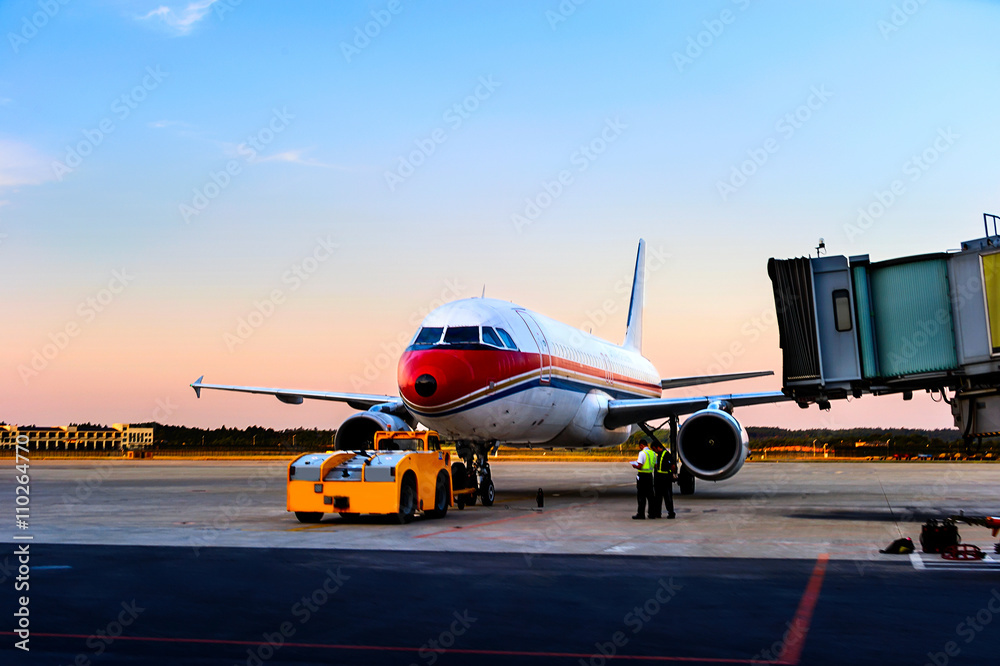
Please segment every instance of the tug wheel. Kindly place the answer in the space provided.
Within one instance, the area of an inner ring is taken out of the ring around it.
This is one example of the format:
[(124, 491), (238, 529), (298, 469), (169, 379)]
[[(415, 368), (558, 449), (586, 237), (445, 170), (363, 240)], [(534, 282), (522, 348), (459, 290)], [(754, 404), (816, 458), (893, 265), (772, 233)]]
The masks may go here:
[(400, 491), (399, 509), (396, 515), (396, 519), (399, 524), (406, 524), (412, 521), (416, 510), (417, 502), (417, 494), (416, 483), (412, 475), (408, 474), (403, 480)]
[(436, 483), (435, 498), (434, 508), (426, 512), (429, 517), (436, 518), (443, 518), (447, 513), (449, 502), (448, 494), (449, 492), (449, 482), (447, 473), (443, 469), (438, 475)]

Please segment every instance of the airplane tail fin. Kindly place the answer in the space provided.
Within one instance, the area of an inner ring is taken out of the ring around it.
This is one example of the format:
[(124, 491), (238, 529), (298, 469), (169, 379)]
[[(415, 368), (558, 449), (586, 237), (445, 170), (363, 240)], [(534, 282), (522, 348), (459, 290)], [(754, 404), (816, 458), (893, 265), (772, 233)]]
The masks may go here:
[(625, 339), (623, 345), (628, 348), (641, 352), (642, 338), (642, 319), (644, 299), (645, 253), (645, 241), (640, 238), (638, 249), (627, 321), (627, 327)]

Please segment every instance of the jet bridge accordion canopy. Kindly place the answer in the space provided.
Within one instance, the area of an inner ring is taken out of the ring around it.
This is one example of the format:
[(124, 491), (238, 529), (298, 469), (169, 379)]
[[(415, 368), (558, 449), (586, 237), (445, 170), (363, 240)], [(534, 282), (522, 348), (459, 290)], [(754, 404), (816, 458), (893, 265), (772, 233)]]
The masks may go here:
[(835, 256), (768, 261), (768, 272), (772, 282), (783, 361), (784, 391), (803, 402), (842, 397), (851, 394), (954, 387), (970, 377), (984, 385), (1000, 387), (1000, 236), (963, 243), (961, 251), (914, 256), (872, 263), (867, 255), (851, 257)]

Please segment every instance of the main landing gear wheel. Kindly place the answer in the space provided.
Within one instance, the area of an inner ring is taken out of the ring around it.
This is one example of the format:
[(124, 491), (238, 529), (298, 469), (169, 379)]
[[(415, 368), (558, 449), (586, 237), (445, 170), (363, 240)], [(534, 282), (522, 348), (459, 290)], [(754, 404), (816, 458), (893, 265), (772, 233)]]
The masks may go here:
[(435, 501), (434, 508), (426, 512), (429, 517), (436, 518), (442, 518), (446, 516), (449, 504), (449, 496), (450, 486), (447, 472), (442, 470), (437, 477), (435, 495)]
[(295, 512), (295, 516), (300, 523), (311, 524), (318, 523), (321, 521), (323, 514), (319, 512)]
[(688, 471), (682, 468), (679, 472), (678, 477), (678, 483), (681, 495), (692, 495), (695, 491), (695, 477)]
[(412, 521), (416, 510), (417, 500), (417, 493), (416, 484), (414, 478), (408, 475), (403, 481), (401, 486), (400, 495), (399, 509), (396, 515), (396, 521), (400, 524), (406, 524)]

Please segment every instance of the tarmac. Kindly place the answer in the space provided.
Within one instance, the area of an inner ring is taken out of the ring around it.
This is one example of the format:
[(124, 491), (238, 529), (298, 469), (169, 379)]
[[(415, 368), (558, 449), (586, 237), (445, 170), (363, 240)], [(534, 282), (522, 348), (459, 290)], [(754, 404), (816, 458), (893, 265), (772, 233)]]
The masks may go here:
[[(987, 529), (960, 525), (963, 542), (977, 544), (991, 555), (980, 562), (946, 562), (936, 555), (884, 556), (876, 551), (901, 535), (917, 538), (924, 519), (958, 513), (1000, 515), (1000, 465), (964, 463), (749, 463), (735, 478), (716, 484), (699, 481), (695, 496), (675, 496), (677, 519), (634, 521), (634, 472), (623, 463), (495, 463), (496, 505), (451, 509), (444, 519), (419, 519), (403, 527), (375, 517), (350, 524), (332, 516), (317, 525), (301, 525), (284, 508), (285, 462), (174, 462), (154, 459), (32, 462), (29, 528), (15, 533), (30, 545), (31, 653), (13, 649), (17, 637), (1, 624), (0, 664), (178, 663), (275, 664), (587, 664), (681, 662), (699, 664), (993, 664), (1000, 639), (1000, 560)], [(12, 586), (18, 565), (11, 546), (0, 561), (0, 586)], [(17, 595), (3, 594), (0, 614), (11, 619)], [(0, 476), (0, 496), (13, 497), (13, 474)], [(538, 487), (544, 489), (544, 508), (535, 506)]]
[[(901, 535), (918, 539), (920, 525), (928, 518), (958, 513), (1000, 515), (1000, 463), (749, 463), (733, 478), (716, 484), (699, 480), (694, 496), (675, 495), (676, 520), (630, 520), (635, 511), (634, 471), (625, 463), (495, 463), (496, 503), (491, 507), (452, 508), (444, 519), (419, 519), (402, 527), (374, 517), (349, 524), (330, 514), (318, 525), (301, 525), (285, 508), (286, 461), (248, 462), (178, 462), (157, 460), (46, 461), (32, 465), (31, 531), (36, 543), (213, 547), (324, 548), (549, 554), (601, 554), (699, 557), (814, 558), (823, 553), (835, 559), (885, 559), (876, 552)], [(987, 529), (965, 526), (960, 530), (964, 540), (991, 551), (994, 541)], [(9, 492), (10, 478), (0, 479), (0, 494)], [(544, 508), (537, 507), (537, 489), (543, 489)]]

